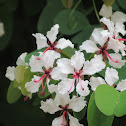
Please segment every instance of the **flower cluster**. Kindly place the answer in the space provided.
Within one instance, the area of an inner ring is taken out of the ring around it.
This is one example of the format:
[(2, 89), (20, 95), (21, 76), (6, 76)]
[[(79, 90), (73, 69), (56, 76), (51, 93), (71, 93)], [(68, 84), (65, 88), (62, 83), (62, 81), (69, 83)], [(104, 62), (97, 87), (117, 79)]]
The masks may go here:
[[(117, 70), (114, 68), (120, 68), (125, 65), (125, 61), (123, 57), (126, 55), (126, 48), (125, 43), (126, 39), (123, 39), (120, 34), (124, 36), (126, 33), (124, 24), (123, 24), (126, 20), (126, 15), (121, 12), (115, 12), (112, 14), (112, 7), (106, 7), (104, 4), (99, 14), (103, 16), (100, 21), (103, 23), (104, 28), (95, 28), (91, 35), (90, 39), (83, 42), (81, 46), (79, 47), (79, 51), (75, 50), (73, 56), (69, 57), (64, 53), (63, 49), (68, 48), (73, 49), (74, 47), (71, 41), (64, 38), (57, 40), (57, 36), (59, 28), (59, 25), (57, 24), (52, 27), (50, 31), (48, 31), (46, 36), (40, 33), (32, 34), (36, 38), (37, 50), (37, 54), (31, 53), (32, 54), (29, 59), (29, 62), (26, 62), (30, 54), (24, 53), (18, 58), (16, 63), (17, 67), (12, 66), (7, 68), (6, 77), (13, 81), (15, 81), (20, 84), (17, 87), (22, 91), (24, 96), (26, 96), (25, 101), (30, 97), (31, 99), (32, 94), (36, 93), (40, 96), (44, 97), (48, 91), (50, 97), (45, 101), (42, 100), (40, 109), (47, 113), (53, 114), (58, 111), (62, 111), (60, 117), (56, 118), (52, 121), (52, 126), (83, 126), (76, 118), (71, 115), (71, 112), (79, 112), (85, 107), (87, 102), (85, 99), (86, 96), (90, 95), (90, 86), (91, 90), (95, 91), (98, 86), (102, 84), (107, 84), (120, 91), (126, 90), (126, 80), (123, 80), (117, 84), (116, 83), (119, 78)], [(22, 87), (22, 82), (18, 81), (18, 79), (15, 71), (20, 67), (17, 66), (24, 66), (24, 71), (30, 68), (29, 77), (31, 74), (31, 78), (24, 82)], [(88, 53), (93, 53), (94, 55), (89, 60), (85, 60), (85, 54), (83, 51), (84, 49)], [(96, 73), (105, 70), (105, 80)], [(24, 88), (27, 91), (24, 94)]]

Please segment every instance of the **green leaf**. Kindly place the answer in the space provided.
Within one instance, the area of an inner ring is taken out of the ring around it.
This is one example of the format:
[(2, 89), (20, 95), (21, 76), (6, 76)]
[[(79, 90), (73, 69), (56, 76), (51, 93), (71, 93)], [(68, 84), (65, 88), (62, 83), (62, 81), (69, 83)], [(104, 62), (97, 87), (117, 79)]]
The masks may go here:
[(126, 114), (126, 90), (122, 92), (120, 92), (119, 100), (118, 98), (118, 104), (116, 104), (116, 106), (114, 110), (114, 112), (115, 116), (120, 117)]
[(64, 7), (67, 8), (71, 8), (73, 4), (73, 0), (61, 0)]
[(85, 115), (87, 107), (86, 106), (79, 112), (73, 112), (74, 117), (78, 119), (79, 121), (82, 120)]
[(29, 0), (23, 0), (22, 3), (23, 1), (23, 6), (25, 11), (28, 16), (32, 16), (38, 13), (41, 9), (42, 8), (44, 7), (44, 0), (31, 0), (33, 1)]
[(95, 92), (93, 92), (90, 98), (88, 106), (87, 114), (88, 126), (111, 126), (114, 118), (114, 115), (110, 116), (107, 116), (105, 115), (101, 112), (100, 112), (95, 103)]
[(104, 0), (104, 4), (107, 6), (112, 6), (112, 4), (113, 4), (115, 0)]
[(113, 115), (115, 107), (117, 103), (117, 99), (119, 98), (119, 92), (115, 89), (112, 87), (108, 85), (101, 85), (97, 87), (95, 93), (95, 101), (97, 106), (101, 112), (108, 116), (109, 116)]
[(16, 88), (20, 86), (20, 85), (15, 79), (13, 82), (13, 87)]
[(73, 11), (75, 12), (71, 15), (72, 10), (70, 9), (65, 9), (58, 13), (54, 20), (55, 25), (56, 24), (59, 24), (60, 26), (60, 32), (65, 35), (71, 35), (82, 30), (83, 29), (87, 29), (85, 28), (89, 26), (89, 23), (85, 15), (84, 16), (81, 12), (77, 11)]
[(76, 49), (74, 48), (68, 47), (62, 50), (64, 52), (61, 53), (62, 57), (72, 58), (70, 57), (73, 56), (75, 53)]
[(50, 30), (50, 29), (53, 25), (54, 24), (53, 21), (58, 12), (60, 12), (63, 8), (62, 4), (60, 0), (48, 0), (48, 2), (44, 9), (43, 9), (39, 18), (38, 25), (37, 23), (38, 32), (43, 33), (41, 34), (46, 34), (47, 31)]
[(13, 86), (13, 82), (11, 82), (9, 87), (8, 90), (7, 95), (7, 99), (8, 103), (13, 103), (17, 101), (21, 96), (21, 92), (18, 88), (14, 88)]
[(24, 79), (25, 66), (22, 66), (20, 65), (16, 67), (15, 71), (14, 75), (15, 73), (15, 79), (18, 83), (22, 83)]
[(44, 52), (45, 48), (39, 50), (35, 50), (27, 55), (26, 54), (25, 61), (27, 63), (29, 63), (29, 61), (32, 55), (37, 56), (41, 55), (38, 53), (40, 52)]
[(26, 90), (25, 85), (27, 82), (31, 81), (32, 77), (33, 79), (33, 74), (30, 70), (30, 68), (26, 68), (24, 74), (24, 79), (22, 83), (20, 84), (21, 86), (21, 91), (24, 96), (26, 96), (29, 92)]
[(124, 9), (126, 10), (126, 0), (117, 0), (118, 4)]

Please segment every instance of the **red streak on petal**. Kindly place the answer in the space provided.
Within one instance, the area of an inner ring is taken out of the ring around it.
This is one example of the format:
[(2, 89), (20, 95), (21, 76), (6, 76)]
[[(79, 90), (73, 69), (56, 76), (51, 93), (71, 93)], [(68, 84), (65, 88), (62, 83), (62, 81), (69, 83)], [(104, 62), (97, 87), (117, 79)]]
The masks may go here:
[(108, 54), (106, 50), (104, 50), (104, 53), (115, 63), (119, 63), (119, 61), (117, 61), (113, 60), (111, 56)]
[(44, 73), (40, 78), (39, 80), (34, 80), (35, 83), (37, 83), (43, 79), (46, 75)]
[(50, 47), (49, 47), (45, 49), (44, 53), (52, 48)]

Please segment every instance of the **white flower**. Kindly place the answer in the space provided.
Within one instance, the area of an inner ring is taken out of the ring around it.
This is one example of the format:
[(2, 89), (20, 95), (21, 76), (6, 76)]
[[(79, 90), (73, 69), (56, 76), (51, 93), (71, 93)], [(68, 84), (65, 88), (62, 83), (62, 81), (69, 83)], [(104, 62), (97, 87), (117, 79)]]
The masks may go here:
[(12, 66), (8, 66), (6, 72), (5, 76), (12, 81), (15, 79), (14, 70), (15, 72), (15, 67), (14, 66), (10, 67)]
[(18, 58), (16, 62), (17, 65), (22, 65), (23, 66), (27, 65), (25, 62), (25, 58), (27, 54), (27, 52), (23, 53), (18, 57)]
[(89, 85), (90, 85), (92, 90), (95, 91), (98, 86), (102, 84), (107, 84), (111, 86), (112, 86), (116, 83), (114, 82), (117, 82), (119, 78), (118, 75), (118, 73), (115, 69), (107, 67), (105, 74), (105, 82), (103, 78), (99, 77), (91, 77), (90, 80)]
[(122, 92), (122, 91), (126, 90), (126, 79), (124, 80), (123, 80), (120, 82), (118, 84), (116, 88), (118, 90)]
[[(74, 79), (67, 79), (67, 78), (62, 80), (58, 85), (58, 89), (59, 93), (63, 94), (70, 93), (74, 90), (74, 84), (76, 79), (76, 85), (77, 83), (76, 89), (77, 93), (82, 96), (84, 96), (88, 95), (90, 91), (89, 92), (88, 85), (88, 81), (83, 81), (80, 79), (84, 76), (82, 75), (92, 75), (100, 71), (105, 68), (105, 64), (102, 60), (102, 57), (97, 55), (95, 55), (95, 59), (94, 57), (91, 61), (85, 61), (84, 54), (82, 52), (76, 51), (74, 55), (69, 59), (64, 58), (60, 59), (57, 60), (57, 69), (61, 72), (59, 73), (66, 74), (68, 77), (69, 73), (73, 78)], [(58, 76), (57, 74), (57, 80), (59, 77), (59, 79), (61, 78), (61, 74), (59, 74)], [(55, 70), (54, 72), (56, 72)], [(53, 79), (53, 76), (52, 77)]]
[[(73, 125), (78, 126), (84, 126), (81, 124), (79, 124), (78, 120), (72, 116), (70, 115), (69, 110), (70, 109), (71, 109), (76, 112), (80, 112), (86, 105), (86, 101), (84, 101), (84, 97), (77, 97), (79, 98), (73, 97), (71, 100), (70, 97), (68, 94), (62, 95), (57, 93), (54, 100), (50, 98), (51, 99), (47, 99), (44, 103), (44, 101), (41, 101), (41, 105), (40, 109), (41, 109), (45, 112), (47, 112), (51, 114), (53, 114), (58, 111), (62, 111), (63, 113), (63, 115), (59, 117), (54, 119), (52, 122), (52, 126), (62, 126), (62, 125), (64, 126), (70, 124), (68, 125), (75, 126)], [(69, 121), (65, 118), (69, 116), (70, 121), (68, 122)]]
[(0, 22), (0, 36), (1, 38), (4, 34), (4, 24)]
[[(70, 40), (67, 40), (63, 38), (59, 39), (57, 43), (56, 41), (59, 27), (59, 25), (57, 24), (53, 26), (50, 31), (48, 31), (46, 36), (48, 37), (46, 38), (43, 34), (39, 33), (34, 34), (32, 35), (36, 38), (37, 48), (38, 49), (40, 49), (46, 47), (48, 48), (43, 52), (47, 52), (46, 51), (51, 49), (52, 50), (58, 51), (57, 50), (57, 49), (61, 49), (65, 48), (69, 46), (72, 48), (74, 48), (74, 46)], [(49, 39), (49, 42), (47, 42), (47, 38)]]

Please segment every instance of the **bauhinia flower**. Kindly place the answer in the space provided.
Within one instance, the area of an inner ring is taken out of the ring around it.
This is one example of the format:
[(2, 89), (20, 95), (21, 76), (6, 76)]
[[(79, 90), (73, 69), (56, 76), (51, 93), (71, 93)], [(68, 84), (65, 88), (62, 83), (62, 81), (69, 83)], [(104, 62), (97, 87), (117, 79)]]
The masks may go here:
[(48, 113), (47, 112), (51, 114), (53, 114), (58, 111), (59, 111), (63, 112), (61, 113), (62, 115), (60, 117), (56, 118), (52, 121), (52, 126), (69, 126), (67, 125), (74, 126), (84, 126), (77, 121), (79, 120), (75, 118), (68, 112), (71, 110), (75, 112), (80, 112), (86, 105), (86, 100), (85, 102), (84, 97), (79, 97), (77, 98), (73, 96), (71, 100), (70, 97), (68, 94), (62, 95), (58, 93), (57, 93), (54, 100), (52, 98), (48, 99), (44, 102), (45, 101), (41, 101), (41, 105), (40, 110), (41, 108), (44, 112)]
[(4, 25), (1, 21), (0, 23), (0, 37), (2, 37), (3, 36), (5, 32), (4, 31)]
[(66, 40), (65, 38), (62, 38), (57, 41), (56, 42), (59, 26), (58, 24), (57, 24), (53, 26), (49, 32), (48, 30), (46, 37), (47, 35), (47, 39), (43, 34), (39, 33), (33, 34), (34, 37), (36, 37), (37, 48), (39, 51), (39, 49), (47, 47), (44, 52), (44, 53), (48, 50), (53, 50), (57, 52), (61, 52), (57, 49), (63, 49), (69, 46), (72, 48), (74, 47), (74, 46), (70, 40)]
[[(15, 73), (14, 75), (15, 71), (15, 66), (10, 67), (12, 66), (8, 66), (6, 72), (5, 76), (12, 81), (15, 79)], [(26, 52), (24, 53), (22, 53), (18, 58), (16, 62), (17, 67), (18, 65), (27, 66), (27, 63), (25, 63), (25, 58), (27, 54)]]
[[(85, 61), (84, 54), (82, 52), (76, 51), (75, 50), (75, 54), (71, 57), (71, 59), (64, 58), (60, 59), (57, 60), (57, 66), (56, 68), (62, 73), (68, 75), (66, 76), (70, 75), (73, 79), (67, 78), (63, 79), (58, 85), (58, 89), (59, 93), (63, 94), (70, 93), (74, 90), (74, 84), (76, 80), (76, 85), (77, 97), (78, 95), (78, 94), (82, 96), (87, 96), (90, 92), (87, 86), (88, 86), (88, 80), (82, 80), (84, 79), (84, 75), (92, 75), (100, 71), (105, 68), (105, 64), (102, 60), (102, 57), (97, 55), (94, 56), (96, 57), (90, 60), (92, 61)], [(59, 76), (56, 71), (52, 71), (52, 78), (55, 79), (53, 80), (58, 79), (56, 80), (61, 79), (61, 76)], [(57, 76), (55, 75), (57, 74)]]
[[(85, 43), (84, 41), (80, 47), (80, 51), (84, 50), (88, 53), (97, 53), (95, 54), (100, 55), (102, 56), (105, 63), (106, 63), (108, 57), (109, 61), (109, 64), (114, 67), (119, 68), (120, 68), (125, 64), (125, 60), (121, 60), (122, 56), (118, 53), (117, 54), (118, 51), (119, 50), (115, 51), (117, 47), (118, 50), (118, 48), (117, 44), (116, 46), (113, 46), (110, 41), (111, 40), (110, 38), (111, 34), (108, 30), (104, 30), (99, 28), (96, 29), (95, 28), (92, 34), (92, 39), (94, 40), (86, 40)], [(114, 53), (111, 54), (107, 53), (109, 52), (107, 51), (111, 49), (113, 49), (116, 53), (112, 54)], [(98, 43), (98, 47), (97, 45)]]
[(119, 79), (118, 73), (117, 70), (116, 70), (112, 68), (107, 67), (105, 74), (105, 81), (103, 78), (99, 77), (91, 77), (89, 82), (89, 86), (90, 85), (92, 90), (95, 91), (98, 86), (102, 84), (107, 84), (113, 87), (115, 87), (115, 85), (117, 85), (116, 89), (120, 91), (122, 91), (126, 90), (126, 80), (122, 80), (122, 81), (118, 83), (118, 86), (116, 83)]
[(99, 13), (99, 15), (104, 16), (102, 17), (108, 18), (115, 23), (118, 22), (122, 22), (122, 23), (126, 22), (126, 14), (122, 13), (124, 12), (117, 11), (113, 13), (112, 11), (112, 7), (111, 6), (107, 6), (103, 4), (103, 5)]
[[(34, 79), (33, 77), (32, 81), (26, 83), (25, 88), (26, 86), (27, 91), (31, 92), (32, 93), (38, 92), (40, 86), (42, 85), (42, 92), (41, 90), (40, 94), (43, 95), (46, 85), (48, 85), (49, 81), (51, 78), (51, 73), (53, 69), (55, 60), (58, 58), (60, 58), (60, 54), (55, 52), (56, 51), (51, 50), (47, 50), (49, 51), (45, 52), (44, 56), (43, 53), (39, 53), (41, 54), (38, 56), (31, 55), (33, 56), (30, 59), (30, 60), (29, 64), (31, 68), (31, 72), (40, 72), (38, 73), (42, 76), (34, 76)], [(46, 78), (46, 81), (44, 85), (43, 83), (43, 79)], [(65, 76), (61, 73), (60, 73), (62, 77), (63, 79), (64, 77)]]

